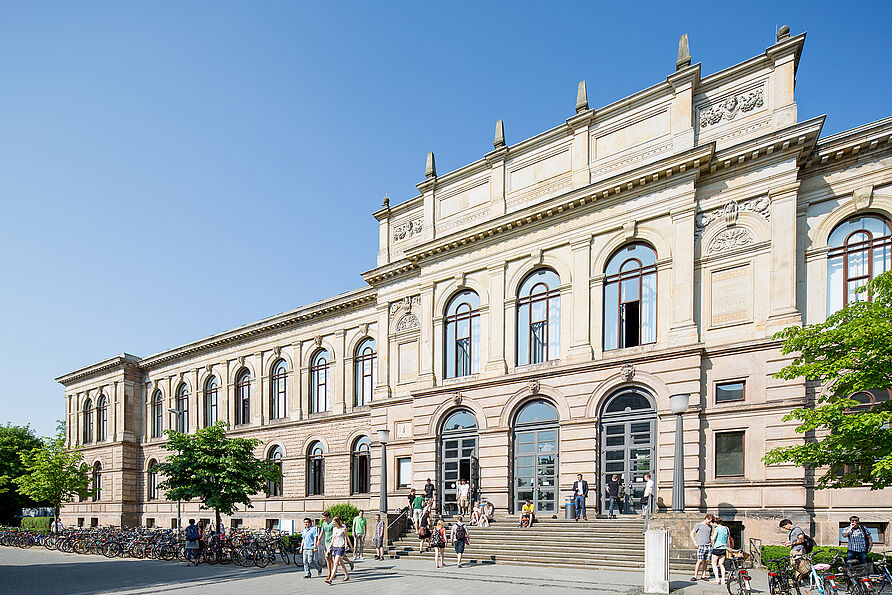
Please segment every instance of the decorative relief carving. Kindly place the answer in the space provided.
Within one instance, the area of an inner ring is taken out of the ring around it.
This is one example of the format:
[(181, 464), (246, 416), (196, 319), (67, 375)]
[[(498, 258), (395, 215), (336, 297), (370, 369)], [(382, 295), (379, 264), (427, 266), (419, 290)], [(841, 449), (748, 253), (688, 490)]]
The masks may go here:
[(273, 348), (274, 355), (276, 358), (280, 357), (281, 353), (281, 347), (279, 346), (277, 346)]
[(322, 335), (318, 335), (313, 338), (314, 345), (318, 348), (322, 346)]
[(402, 310), (411, 312), (413, 308), (417, 306), (420, 307), (420, 295), (413, 296), (408, 296), (398, 301), (390, 303), (390, 314), (391, 318), (395, 317)]
[(244, 365), (245, 360), (245, 356), (241, 355), (242, 356), (238, 356), (237, 360), (239, 365)]
[(463, 399), (463, 395), (459, 392), (455, 392), (453, 393), (452, 394), (452, 400), (455, 406), (456, 405), (460, 405)]
[(717, 124), (724, 120), (728, 121), (732, 120), (741, 112), (745, 113), (764, 106), (763, 95), (763, 88), (761, 87), (750, 92), (738, 93), (713, 105), (699, 109), (699, 123), (701, 129), (711, 125)]
[(732, 200), (728, 201), (723, 207), (704, 212), (698, 213), (695, 218), (695, 238), (698, 238), (710, 224), (719, 219), (724, 219), (726, 224), (730, 226), (736, 224), (739, 213), (745, 211), (752, 212), (761, 216), (767, 221), (770, 221), (770, 201), (768, 195), (739, 202)]
[(540, 389), (540, 380), (535, 378), (528, 381), (527, 385), (527, 389), (531, 395), (535, 395), (539, 393)]
[(749, 229), (742, 227), (735, 227), (724, 230), (711, 240), (706, 251), (707, 254), (713, 254), (754, 243), (755, 239), (752, 233)]
[(624, 381), (629, 382), (633, 379), (635, 374), (635, 370), (634, 365), (626, 363), (622, 366), (620, 370), (620, 375)]
[(418, 317), (410, 312), (401, 318), (398, 324), (397, 323), (396, 331), (404, 331), (419, 328), (420, 324)]
[(212, 369), (212, 365), (210, 364), (206, 364), (204, 367), (204, 368), (207, 373), (211, 373)]
[(413, 236), (421, 233), (422, 229), (422, 218), (418, 218), (395, 225), (393, 229), (393, 241), (399, 241), (413, 237)]
[(363, 335), (367, 335), (368, 333), (369, 328), (369, 324), (367, 323), (362, 323), (360, 326), (360, 334)]

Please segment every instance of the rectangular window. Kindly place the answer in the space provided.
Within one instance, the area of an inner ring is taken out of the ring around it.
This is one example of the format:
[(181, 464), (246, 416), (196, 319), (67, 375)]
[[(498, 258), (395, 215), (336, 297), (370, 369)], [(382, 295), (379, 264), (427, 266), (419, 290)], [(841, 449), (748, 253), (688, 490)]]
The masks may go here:
[(279, 520), (277, 519), (266, 519), (266, 529), (269, 530), (279, 530)]
[(171, 529), (177, 529), (178, 527), (178, 519), (176, 518), (172, 518), (170, 523)]
[(733, 432), (724, 432), (715, 434), (715, 476), (718, 477), (744, 476), (744, 431), (735, 431)]
[(721, 403), (726, 402), (741, 401), (745, 399), (745, 381), (736, 381), (732, 382), (727, 382), (717, 383), (715, 386), (715, 403)]
[[(874, 545), (886, 545), (885, 536), (887, 523), (873, 523), (867, 522), (865, 523), (860, 523), (870, 534)], [(845, 545), (848, 543), (848, 539), (843, 536), (843, 532), (850, 527), (850, 522), (840, 522), (838, 531), (839, 535), (839, 541), (840, 545)]]
[(154, 527), (155, 523), (155, 519), (153, 518), (147, 518), (146, 517), (145, 522), (147, 528), (151, 528)]
[(90, 521), (90, 527), (97, 527), (99, 526), (99, 522), (98, 518), (94, 517), (92, 517)]
[(243, 523), (242, 519), (235, 518), (231, 518), (230, 525), (231, 529), (239, 529), (242, 527)]
[(85, 519), (82, 517), (78, 517), (77, 520), (77, 526), (79, 527), (83, 527)]
[(412, 473), (411, 462), (411, 457), (400, 457), (396, 459), (397, 475), (397, 488), (405, 488), (410, 486), (412, 481), (411, 477)]

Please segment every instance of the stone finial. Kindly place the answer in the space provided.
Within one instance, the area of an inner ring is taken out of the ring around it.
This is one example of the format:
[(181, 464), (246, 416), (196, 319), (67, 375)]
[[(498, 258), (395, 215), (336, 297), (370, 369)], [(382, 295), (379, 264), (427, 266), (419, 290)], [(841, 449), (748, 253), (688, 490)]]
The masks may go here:
[(691, 65), (691, 57), (689, 47), (688, 37), (687, 34), (682, 34), (679, 40), (678, 51), (678, 55), (676, 63), (676, 70), (678, 70)]
[(496, 123), (493, 145), (496, 148), (500, 148), (506, 145), (503, 122), (500, 118)]
[(788, 25), (783, 25), (776, 31), (776, 37), (778, 42), (782, 40), (790, 37), (790, 29)]
[(577, 114), (589, 109), (587, 98), (587, 93), (585, 80), (579, 82), (578, 86), (576, 103), (575, 108)]
[(434, 152), (428, 152), (427, 157), (425, 172), (425, 178), (434, 178), (437, 176), (436, 171)]
[(384, 196), (382, 204), (382, 208), (387, 209), (391, 208), (390, 207), (390, 199), (388, 196)]

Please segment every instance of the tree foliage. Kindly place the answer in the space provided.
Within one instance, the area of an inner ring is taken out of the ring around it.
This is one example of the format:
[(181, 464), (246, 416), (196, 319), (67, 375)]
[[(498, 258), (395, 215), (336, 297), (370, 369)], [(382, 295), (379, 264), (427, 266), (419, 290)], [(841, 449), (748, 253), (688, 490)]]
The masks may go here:
[(799, 421), (797, 432), (805, 435), (805, 443), (772, 449), (763, 459), (767, 464), (791, 463), (812, 468), (821, 473), (816, 479), (816, 488), (831, 488), (869, 485), (873, 490), (892, 485), (892, 404), (888, 400), (871, 407), (859, 407), (860, 403), (850, 398), (855, 392), (892, 388), (892, 272), (878, 275), (863, 289), (871, 299), (849, 303), (845, 308), (829, 316), (825, 322), (801, 327), (790, 327), (774, 336), (783, 340), (782, 353), (796, 355), (792, 362), (774, 376), (789, 380), (802, 377), (814, 384), (819, 395), (813, 405), (794, 410), (783, 419)]
[(218, 527), (221, 514), (232, 515), (239, 504), (251, 507), (250, 495), (268, 491), (268, 482), (281, 480), (280, 470), (273, 462), (256, 458), (252, 450), (261, 443), (257, 439), (227, 438), (224, 421), (200, 430), (193, 435), (189, 435), (170, 430), (166, 432), (168, 439), (164, 447), (173, 454), (165, 461), (152, 468), (164, 477), (158, 485), (168, 500), (199, 500), (202, 508), (215, 510)]
[(0, 523), (9, 522), (18, 512), (21, 508), (33, 506), (35, 502), (30, 498), (19, 491), (14, 479), (21, 476), (26, 472), (19, 453), (28, 452), (42, 444), (29, 426), (14, 426), (8, 423), (4, 426), (0, 426)]
[(38, 503), (47, 503), (54, 507), (56, 517), (61, 503), (71, 501), (77, 496), (86, 497), (92, 494), (89, 485), (91, 478), (90, 471), (79, 450), (68, 450), (65, 445), (64, 431), (60, 431), (56, 436), (43, 439), (40, 445), (20, 455), (25, 471), (23, 475), (14, 479), (21, 493), (30, 497)]

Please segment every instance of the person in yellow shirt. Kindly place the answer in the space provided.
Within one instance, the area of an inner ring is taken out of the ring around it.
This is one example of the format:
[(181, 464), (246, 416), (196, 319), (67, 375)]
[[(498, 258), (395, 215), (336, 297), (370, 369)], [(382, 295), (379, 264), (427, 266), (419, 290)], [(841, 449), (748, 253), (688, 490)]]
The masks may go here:
[(528, 516), (529, 520), (529, 525), (532, 525), (533, 522), (535, 522), (535, 510), (533, 505), (530, 500), (526, 500), (526, 504), (522, 506), (522, 516), (521, 525), (523, 525), (523, 518)]

